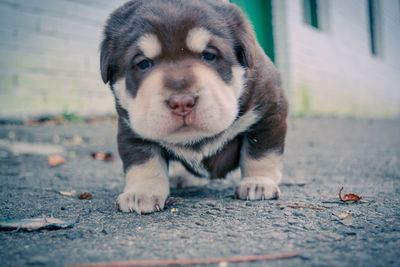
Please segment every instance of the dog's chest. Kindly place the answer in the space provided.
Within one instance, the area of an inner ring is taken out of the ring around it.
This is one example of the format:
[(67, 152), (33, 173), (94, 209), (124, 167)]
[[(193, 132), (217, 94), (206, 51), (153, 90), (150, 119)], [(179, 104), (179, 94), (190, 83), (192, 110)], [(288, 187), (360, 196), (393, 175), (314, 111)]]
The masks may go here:
[(242, 137), (245, 138), (246, 133), (249, 129), (258, 119), (258, 114), (252, 110), (252, 111), (246, 113), (232, 124), (226, 131), (215, 137), (208, 140), (201, 145), (194, 147), (188, 147), (170, 144), (161, 144), (168, 154), (182, 162), (188, 169), (200, 176), (212, 178), (223, 176), (238, 165)]
[(188, 169), (195, 173), (196, 175), (204, 177), (210, 177), (209, 172), (205, 165), (203, 161), (204, 159), (213, 155), (219, 150), (219, 147), (215, 147), (214, 149), (204, 149), (207, 147), (203, 146), (195, 149), (193, 148), (189, 148), (180, 146), (170, 145), (163, 145), (170, 157), (177, 160), (181, 161), (184, 166)]
[(184, 166), (193, 173), (197, 175), (202, 177), (215, 178), (223, 178), (231, 171), (237, 168), (239, 164), (242, 142), (242, 137), (243, 136), (239, 135), (219, 149), (213, 154), (205, 155), (197, 152), (191, 151), (185, 151), (184, 153), (180, 153), (183, 151), (168, 151), (172, 158), (181, 161)]

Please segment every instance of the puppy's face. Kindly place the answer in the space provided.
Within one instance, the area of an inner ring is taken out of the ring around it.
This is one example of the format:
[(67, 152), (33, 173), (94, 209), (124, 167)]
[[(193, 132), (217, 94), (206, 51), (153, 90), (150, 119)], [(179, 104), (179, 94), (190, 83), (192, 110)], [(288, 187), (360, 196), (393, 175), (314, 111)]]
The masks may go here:
[[(123, 21), (119, 21), (121, 29), (116, 33), (107, 35), (102, 47), (102, 74), (105, 82), (110, 81), (118, 106), (124, 111), (125, 118), (134, 132), (145, 138), (163, 142), (184, 144), (196, 142), (206, 137), (210, 137), (222, 132), (230, 126), (238, 115), (239, 99), (243, 92), (247, 63), (244, 49), (232, 34), (234, 26), (225, 22), (223, 15), (207, 5), (199, 6), (196, 1), (194, 6), (177, 6), (161, 1), (150, 1), (133, 9), (131, 16), (126, 15)], [(112, 16), (108, 25), (112, 25)], [(109, 41), (112, 36), (114, 42)]]

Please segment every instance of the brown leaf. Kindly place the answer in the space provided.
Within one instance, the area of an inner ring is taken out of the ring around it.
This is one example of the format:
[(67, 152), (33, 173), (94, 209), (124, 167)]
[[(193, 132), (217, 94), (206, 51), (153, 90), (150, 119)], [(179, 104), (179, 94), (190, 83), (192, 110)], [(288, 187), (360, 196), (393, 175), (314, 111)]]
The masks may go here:
[(48, 158), (48, 162), (49, 166), (53, 167), (59, 165), (66, 163), (66, 159), (64, 157), (56, 155), (52, 155), (54, 156), (49, 156)]
[(85, 192), (77, 196), (79, 200), (80, 199), (92, 199), (92, 197), (93, 197), (91, 193)]
[(342, 187), (339, 192), (339, 197), (341, 201), (346, 202), (351, 201), (356, 202), (362, 199), (362, 196), (359, 196), (355, 194), (351, 193), (347, 194), (342, 197), (341, 193), (344, 188), (345, 187)]
[(28, 126), (32, 126), (49, 125), (54, 125), (62, 123), (63, 119), (61, 116), (52, 116), (48, 117), (44, 116), (45, 117), (37, 118), (39, 119), (29, 120), (29, 119), (24, 121), (24, 124)]
[(91, 153), (92, 158), (97, 160), (104, 161), (114, 161), (115, 159), (113, 155), (111, 154), (113, 153), (94, 152), (96, 153)]

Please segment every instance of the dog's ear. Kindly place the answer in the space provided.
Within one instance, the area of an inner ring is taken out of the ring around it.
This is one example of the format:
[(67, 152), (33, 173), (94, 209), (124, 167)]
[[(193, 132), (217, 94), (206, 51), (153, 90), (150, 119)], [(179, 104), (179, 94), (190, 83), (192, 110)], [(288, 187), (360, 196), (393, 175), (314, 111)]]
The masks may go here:
[(105, 26), (104, 31), (104, 38), (101, 44), (100, 49), (100, 67), (102, 79), (104, 83), (112, 82), (113, 75), (118, 69), (116, 62), (118, 61), (117, 56), (114, 52), (118, 50), (117, 45), (118, 45), (120, 36), (123, 36), (125, 31), (130, 28), (126, 24), (129, 20), (134, 14), (137, 8), (141, 6), (146, 0), (131, 0), (126, 3), (122, 6), (114, 11), (110, 16)]
[(235, 41), (235, 51), (237, 59), (242, 66), (247, 68), (251, 68), (255, 65), (256, 55), (256, 51), (257, 47), (255, 34), (252, 25), (237, 5), (230, 4), (231, 8), (232, 19), (230, 24), (232, 31), (233, 37)]
[(111, 74), (110, 57), (111, 53), (110, 48), (110, 39), (109, 41), (107, 37), (102, 41), (101, 45), (100, 50), (100, 67), (102, 79), (105, 84), (106, 84), (111, 80), (112, 72)]

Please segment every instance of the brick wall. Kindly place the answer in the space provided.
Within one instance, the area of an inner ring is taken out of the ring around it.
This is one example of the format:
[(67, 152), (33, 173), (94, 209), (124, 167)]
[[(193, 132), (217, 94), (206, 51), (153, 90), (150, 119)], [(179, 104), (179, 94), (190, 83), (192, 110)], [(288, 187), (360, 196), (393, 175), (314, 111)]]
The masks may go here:
[(367, 1), (363, 0), (321, 0), (322, 8), (326, 8), (322, 13), (325, 25), (321, 30), (312, 28), (303, 22), (302, 11), (302, 0), (287, 0), (286, 5), (288, 52), (290, 71), (290, 97), (292, 101), (292, 109), (295, 113), (352, 115), (366, 117), (391, 117), (400, 115), (400, 1), (386, 0), (379, 0), (381, 5), (382, 33), (382, 55), (372, 56), (370, 50)]
[(114, 112), (113, 100), (108, 88), (102, 83), (99, 71), (99, 44), (101, 40), (102, 28), (110, 12), (126, 1), (124, 0), (0, 0), (0, 117), (15, 116), (19, 117), (43, 114), (56, 114), (66, 111), (81, 114), (101, 114)]

